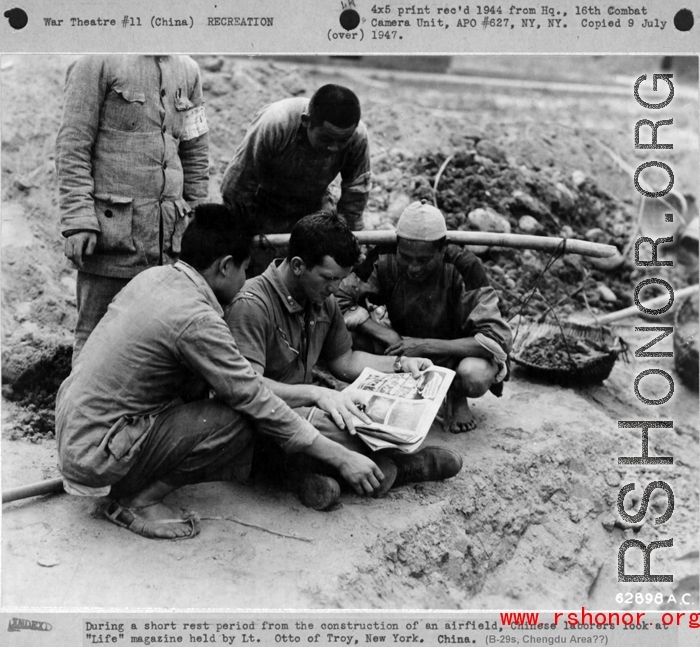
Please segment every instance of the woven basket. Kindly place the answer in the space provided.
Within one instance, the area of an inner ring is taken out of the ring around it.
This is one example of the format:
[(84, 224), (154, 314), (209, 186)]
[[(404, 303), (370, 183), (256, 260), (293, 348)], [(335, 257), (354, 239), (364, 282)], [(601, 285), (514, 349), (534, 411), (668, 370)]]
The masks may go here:
[(698, 305), (699, 299), (697, 291), (684, 300), (676, 316), (674, 330), (674, 353), (675, 365), (682, 382), (692, 389), (698, 392), (699, 380), (699, 352), (700, 342), (698, 338), (699, 331), (698, 318)]
[[(522, 323), (514, 342), (511, 358), (514, 362), (525, 369), (529, 374), (548, 381), (568, 386), (589, 385), (602, 382), (609, 376), (619, 355), (625, 348), (624, 343), (607, 328), (568, 323), (559, 325), (546, 323)], [(581, 361), (570, 367), (540, 365), (522, 358), (525, 350), (534, 342), (542, 338), (551, 338), (563, 332), (568, 339), (589, 340), (604, 344), (609, 350), (603, 354), (597, 354), (587, 361)]]

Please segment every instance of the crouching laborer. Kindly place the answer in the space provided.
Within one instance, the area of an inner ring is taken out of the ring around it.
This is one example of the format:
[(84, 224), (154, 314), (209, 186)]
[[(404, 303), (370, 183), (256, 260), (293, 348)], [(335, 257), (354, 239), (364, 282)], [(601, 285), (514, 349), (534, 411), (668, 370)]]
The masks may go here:
[[(356, 452), (368, 453), (383, 472), (384, 480), (372, 493), (380, 496), (393, 486), (416, 481), (442, 480), (458, 473), (462, 465), (461, 457), (454, 451), (437, 447), (427, 447), (411, 455), (395, 452), (371, 452), (354, 433), (353, 416), (370, 423), (362, 407), (366, 395), (340, 391), (313, 384), (312, 371), (319, 359), (324, 360), (332, 375), (340, 380), (354, 381), (366, 366), (382, 372), (410, 372), (416, 377), (433, 362), (417, 357), (391, 357), (352, 350), (352, 341), (334, 296), (342, 279), (348, 275), (360, 256), (358, 242), (348, 227), (340, 218), (324, 213), (305, 216), (292, 227), (286, 259), (276, 259), (261, 276), (248, 280), (227, 313), (226, 318), (240, 350), (272, 391), (307, 418), (326, 436)], [(336, 501), (340, 493), (335, 471), (318, 480), (326, 485), (319, 492), (318, 509), (325, 509)], [(309, 463), (301, 467), (293, 460), (300, 472), (307, 474), (318, 468)]]
[[(57, 395), (56, 422), (59, 462), (66, 490), (71, 494), (112, 497), (105, 514), (113, 522), (147, 538), (190, 538), (199, 532), (196, 515), (179, 515), (162, 502), (165, 497), (182, 486), (207, 481), (245, 479), (249, 475), (255, 433), (271, 438), (287, 452), (302, 452), (334, 467), (359, 493), (372, 492), (385, 476), (369, 458), (328, 440), (265, 387), (262, 378), (241, 355), (223, 317), (224, 309), (244, 283), (252, 237), (241, 211), (234, 216), (222, 205), (199, 205), (183, 239), (180, 260), (173, 265), (148, 269), (139, 274), (118, 294), (88, 340)], [(312, 480), (299, 485), (315, 497), (316, 483)], [(211, 389), (217, 397), (207, 397)]]
[[(295, 97), (281, 100), (264, 107), (258, 112), (225, 172), (221, 187), (224, 202), (239, 201), (245, 203), (258, 218), (262, 233), (289, 233), (293, 225), (302, 217), (315, 212), (336, 210), (339, 216), (354, 230), (363, 229), (363, 212), (368, 200), (371, 182), (369, 137), (361, 116), (360, 102), (354, 92), (343, 86), (328, 84), (318, 89), (311, 98)], [(275, 250), (255, 249), (252, 258), (250, 276), (261, 274), (275, 257)], [(336, 205), (330, 185), (340, 175), (340, 196)]]
[[(466, 398), (479, 398), (489, 390), (500, 396), (507, 371), (507, 356), (512, 344), (511, 330), (499, 312), (497, 294), (490, 285), (480, 261), (470, 251), (447, 245), (445, 219), (438, 209), (423, 201), (410, 204), (400, 216), (396, 229), (397, 243), (393, 246), (375, 248), (353, 274), (340, 285), (339, 300), (348, 327), (352, 330), (356, 347), (373, 349), (391, 356), (420, 356), (432, 359), (436, 364), (454, 369), (458, 377), (449, 395), (451, 414), (450, 432), (457, 433), (468, 431), (476, 426)], [(386, 317), (372, 317), (365, 304), (385, 307)]]

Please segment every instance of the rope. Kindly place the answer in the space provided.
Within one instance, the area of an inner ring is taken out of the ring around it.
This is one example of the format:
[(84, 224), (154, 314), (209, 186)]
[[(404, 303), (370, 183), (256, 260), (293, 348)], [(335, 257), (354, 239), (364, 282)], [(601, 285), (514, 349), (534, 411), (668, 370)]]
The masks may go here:
[(437, 191), (439, 182), (442, 175), (447, 166), (453, 158), (454, 156), (450, 154), (445, 160), (439, 169), (434, 182), (433, 191), (433, 202), (435, 207), (438, 208), (437, 201)]
[[(525, 297), (527, 293), (523, 294), (516, 303), (511, 306), (506, 313), (506, 318), (512, 309), (520, 305), (520, 308), (516, 315), (509, 317), (508, 322), (517, 316), (519, 317), (513, 342), (517, 337), (522, 319), (521, 315), (523, 311), (537, 291), (540, 282), (545, 274), (557, 260), (563, 256), (566, 252), (567, 237), (564, 237), (557, 247), (552, 252), (546, 264), (537, 277), (533, 286), (530, 290), (526, 300)], [(549, 307), (551, 308), (545, 299), (543, 298)]]
[(567, 338), (562, 325), (555, 311), (555, 310), (541, 292), (537, 290), (538, 295), (545, 303), (550, 310), (560, 331), (564, 345), (571, 367), (574, 368), (576, 364), (573, 359), (570, 351)]

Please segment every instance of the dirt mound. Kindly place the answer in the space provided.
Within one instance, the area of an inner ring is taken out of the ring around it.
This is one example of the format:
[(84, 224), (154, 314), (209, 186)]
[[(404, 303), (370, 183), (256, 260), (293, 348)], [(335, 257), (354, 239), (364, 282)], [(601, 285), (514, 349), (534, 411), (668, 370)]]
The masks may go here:
[(17, 403), (23, 410), (7, 428), (12, 439), (23, 437), (34, 440), (40, 437), (54, 437), (54, 412), (57, 391), (63, 381), (69, 374), (71, 369), (72, 347), (68, 345), (52, 346), (48, 348), (43, 345), (38, 348), (34, 346), (24, 347), (25, 357), (16, 351), (9, 362), (9, 369), (3, 366), (3, 377), (13, 375), (6, 380), (11, 383), (3, 387), (3, 396), (9, 400)]
[(316, 86), (302, 70), (296, 67), (258, 58), (239, 58), (215, 56), (194, 56), (200, 66), (203, 88), (206, 99), (207, 120), (210, 128), (210, 199), (220, 199), (219, 186), (225, 170), (237, 146), (242, 140), (255, 113), (265, 105), (286, 97), (311, 95)]
[[(532, 132), (528, 141), (530, 153), (521, 153), (521, 164), (516, 164), (509, 151), (491, 139), (484, 139), (474, 136), (447, 158), (442, 153), (420, 156), (409, 170), (414, 179), (409, 189), (411, 199), (437, 200), (437, 206), (445, 213), (448, 229), (470, 231), (500, 231), (583, 239), (614, 245), (621, 251), (625, 247), (634, 218), (629, 206), (600, 187), (595, 179), (578, 170), (566, 172), (572, 161), (565, 155), (575, 146), (571, 142), (565, 151), (550, 151), (546, 164), (542, 164), (543, 150), (548, 148), (547, 138)], [(555, 261), (551, 253), (484, 247), (475, 250), (489, 269), (490, 279), (499, 292), (503, 312), (511, 316), (520, 313), (538, 317), (550, 304), (563, 315), (592, 306), (606, 312), (631, 305), (630, 284), (634, 269), (629, 260), (612, 275), (596, 269), (588, 260), (576, 255), (567, 255)], [(537, 286), (538, 294), (529, 294)], [(578, 147), (586, 149), (581, 140)]]

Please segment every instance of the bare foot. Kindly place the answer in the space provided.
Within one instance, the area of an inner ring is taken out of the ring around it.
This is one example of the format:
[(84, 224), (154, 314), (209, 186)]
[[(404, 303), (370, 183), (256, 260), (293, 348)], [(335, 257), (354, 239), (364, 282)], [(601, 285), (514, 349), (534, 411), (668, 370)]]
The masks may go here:
[(134, 532), (145, 537), (160, 539), (175, 539), (192, 537), (199, 533), (198, 518), (193, 513), (181, 514), (174, 511), (163, 503), (162, 499), (177, 488), (158, 481), (155, 481), (142, 490), (130, 496), (125, 496), (111, 502), (105, 511), (105, 515), (113, 522)]
[(476, 421), (469, 407), (467, 398), (463, 396), (451, 396), (451, 415), (448, 423), (450, 432), (455, 434), (468, 432), (476, 428)]
[(135, 515), (150, 522), (148, 525), (152, 530), (154, 538), (162, 538), (171, 539), (190, 535), (192, 531), (192, 526), (188, 521), (184, 520), (181, 513), (174, 511), (162, 502), (157, 502), (143, 507), (132, 507), (122, 504), (126, 508), (128, 507), (130, 512)]

